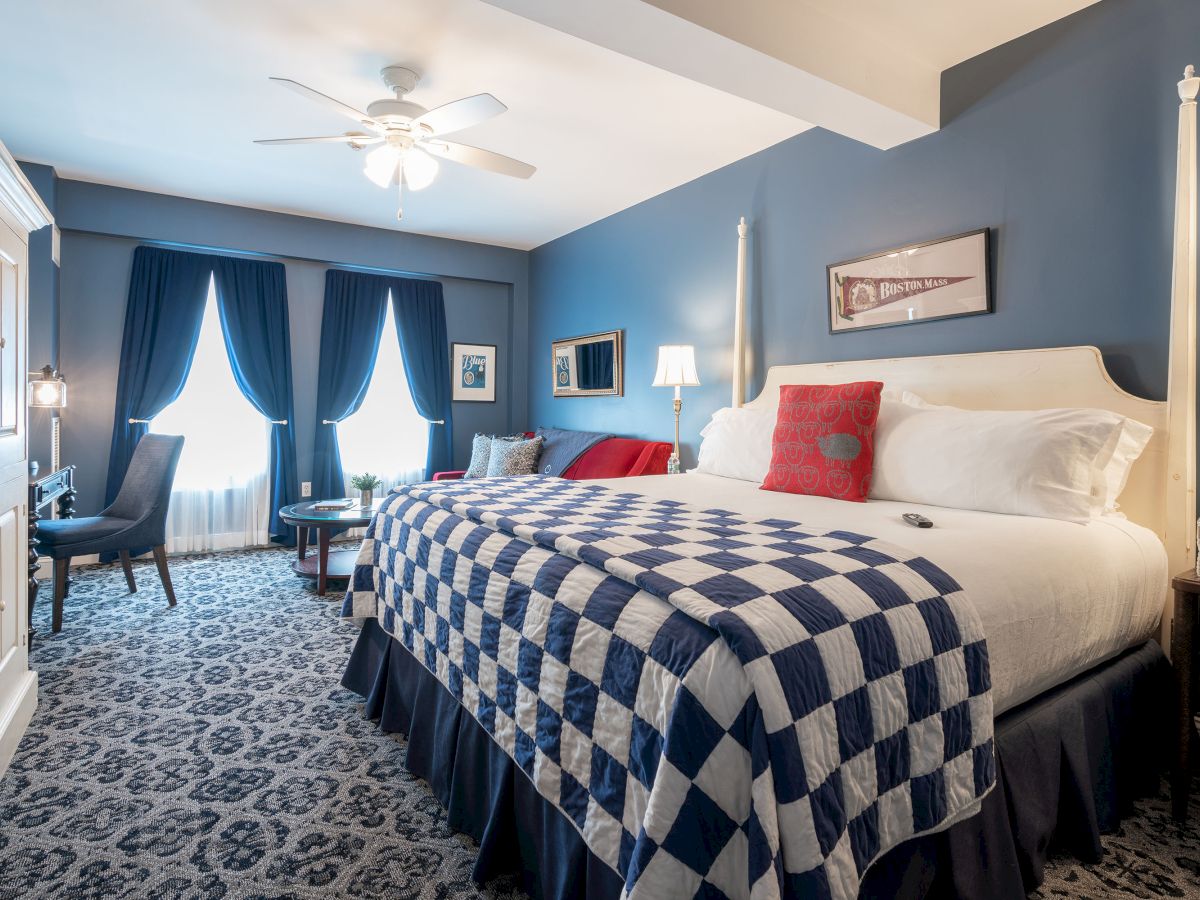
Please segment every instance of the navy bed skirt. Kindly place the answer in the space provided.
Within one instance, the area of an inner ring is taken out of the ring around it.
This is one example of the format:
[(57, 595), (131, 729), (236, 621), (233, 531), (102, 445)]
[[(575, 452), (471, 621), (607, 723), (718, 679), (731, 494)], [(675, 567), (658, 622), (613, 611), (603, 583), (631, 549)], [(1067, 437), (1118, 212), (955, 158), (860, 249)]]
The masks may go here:
[[(979, 814), (941, 833), (911, 840), (887, 853), (868, 872), (860, 895), (865, 898), (971, 897), (1004, 900), (1023, 896), (1041, 882), (1044, 863), (1051, 849), (1066, 850), (1086, 862), (1101, 856), (1100, 834), (1114, 829), (1133, 800), (1157, 790), (1169, 734), (1171, 683), (1169, 665), (1159, 646), (1152, 640), (1002, 716), (996, 723), (998, 781)], [(548, 900), (616, 898), (621, 894), (621, 878), (589, 851), (571, 822), (538, 793), (525, 775), (431, 673), (372, 619), (366, 621), (344, 674), (342, 685), (366, 698), (365, 713), (387, 731), (408, 735), (407, 770), (427, 781), (446, 810), (450, 827), (473, 837), (481, 846), (472, 877), (480, 883), (511, 873), (531, 896)]]

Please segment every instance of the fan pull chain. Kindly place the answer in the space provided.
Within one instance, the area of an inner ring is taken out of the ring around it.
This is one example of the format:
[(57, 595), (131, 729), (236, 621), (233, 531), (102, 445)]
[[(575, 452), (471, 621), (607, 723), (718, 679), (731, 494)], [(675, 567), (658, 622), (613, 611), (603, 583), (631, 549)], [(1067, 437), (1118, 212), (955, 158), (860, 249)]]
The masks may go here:
[(404, 182), (403, 171), (403, 166), (401, 163), (397, 170), (397, 184), (398, 192), (397, 201), (398, 205), (396, 217), (398, 221), (403, 221), (403, 186)]

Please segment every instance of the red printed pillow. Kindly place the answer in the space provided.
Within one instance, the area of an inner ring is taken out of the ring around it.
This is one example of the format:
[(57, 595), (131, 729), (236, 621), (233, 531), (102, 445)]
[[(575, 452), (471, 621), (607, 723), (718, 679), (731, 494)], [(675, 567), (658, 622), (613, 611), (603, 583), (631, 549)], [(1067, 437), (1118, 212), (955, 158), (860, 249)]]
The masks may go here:
[(785, 385), (780, 387), (780, 401), (773, 439), (771, 465), (760, 489), (864, 502), (869, 494), (873, 464), (873, 442), (883, 384), (871, 381), (832, 385)]

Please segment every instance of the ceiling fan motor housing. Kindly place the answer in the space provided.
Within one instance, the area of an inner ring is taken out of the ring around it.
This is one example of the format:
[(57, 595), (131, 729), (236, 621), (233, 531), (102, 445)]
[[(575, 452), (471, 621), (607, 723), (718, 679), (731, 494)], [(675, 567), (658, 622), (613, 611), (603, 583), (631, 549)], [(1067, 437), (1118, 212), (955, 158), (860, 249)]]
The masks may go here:
[(405, 124), (427, 112), (426, 108), (413, 102), (400, 99), (381, 99), (369, 104), (366, 111), (369, 116), (388, 125), (399, 124)]

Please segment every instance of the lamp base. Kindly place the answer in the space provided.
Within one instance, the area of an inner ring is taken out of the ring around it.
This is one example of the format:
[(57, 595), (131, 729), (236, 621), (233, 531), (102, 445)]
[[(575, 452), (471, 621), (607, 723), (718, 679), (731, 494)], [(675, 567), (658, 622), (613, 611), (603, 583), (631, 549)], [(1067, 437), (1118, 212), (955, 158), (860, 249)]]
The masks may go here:
[(680, 459), (678, 455), (673, 453), (667, 460), (666, 469), (667, 474), (670, 475), (680, 474), (681, 470)]
[(59, 470), (61, 463), (61, 420), (57, 410), (52, 412), (51, 423), (51, 471), (55, 472)]

